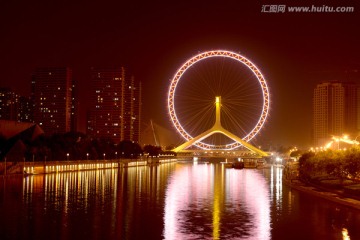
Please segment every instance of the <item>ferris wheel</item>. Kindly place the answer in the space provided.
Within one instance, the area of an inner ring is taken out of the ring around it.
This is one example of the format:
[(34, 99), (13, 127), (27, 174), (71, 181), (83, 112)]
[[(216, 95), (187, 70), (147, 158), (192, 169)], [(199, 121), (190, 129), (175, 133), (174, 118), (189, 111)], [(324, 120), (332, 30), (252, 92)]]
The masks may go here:
[[(262, 128), (267, 118), (270, 104), (269, 90), (265, 78), (258, 68), (249, 60), (243, 56), (234, 52), (223, 50), (216, 50), (199, 53), (187, 60), (176, 72), (171, 81), (168, 93), (168, 111), (172, 122), (177, 131), (187, 142), (191, 141), (193, 145), (205, 150), (218, 149), (231, 150), (243, 146), (257, 135)], [(220, 121), (220, 105), (221, 107), (221, 124)], [(221, 103), (215, 104), (221, 98)], [(207, 130), (208, 134), (201, 134)]]

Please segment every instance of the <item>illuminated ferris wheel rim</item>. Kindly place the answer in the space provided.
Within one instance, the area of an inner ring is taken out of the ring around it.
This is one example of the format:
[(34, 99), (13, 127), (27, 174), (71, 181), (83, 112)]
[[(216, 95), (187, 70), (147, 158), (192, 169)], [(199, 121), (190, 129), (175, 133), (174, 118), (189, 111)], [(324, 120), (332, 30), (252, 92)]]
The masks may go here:
[[(260, 84), (263, 98), (262, 112), (261, 113), (258, 121), (255, 126), (243, 139), (246, 143), (256, 136), (263, 126), (267, 118), (269, 110), (270, 101), (269, 92), (265, 78), (255, 64), (240, 54), (225, 50), (214, 50), (200, 53), (194, 56), (185, 62), (177, 71), (171, 81), (168, 94), (168, 109), (172, 122), (174, 126), (182, 137), (187, 141), (194, 139), (182, 126), (177, 117), (175, 109), (175, 94), (177, 85), (183, 75), (186, 71), (188, 69), (196, 63), (202, 60), (213, 57), (225, 57), (233, 59), (243, 64), (249, 68), (255, 76)], [(224, 145), (213, 145), (201, 142), (193, 144), (205, 150), (218, 149), (231, 150), (236, 148), (242, 146), (240, 143), (236, 142)]]

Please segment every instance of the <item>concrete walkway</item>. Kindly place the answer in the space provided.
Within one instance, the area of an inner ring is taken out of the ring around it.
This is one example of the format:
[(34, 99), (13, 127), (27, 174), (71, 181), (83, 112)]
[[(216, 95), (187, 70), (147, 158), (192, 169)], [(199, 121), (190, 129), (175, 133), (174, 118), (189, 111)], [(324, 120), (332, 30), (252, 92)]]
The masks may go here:
[(306, 184), (298, 180), (294, 180), (291, 182), (287, 180), (283, 179), (283, 182), (287, 185), (294, 189), (314, 195), (334, 202), (354, 208), (360, 210), (360, 200), (346, 196), (343, 194), (325, 190)]

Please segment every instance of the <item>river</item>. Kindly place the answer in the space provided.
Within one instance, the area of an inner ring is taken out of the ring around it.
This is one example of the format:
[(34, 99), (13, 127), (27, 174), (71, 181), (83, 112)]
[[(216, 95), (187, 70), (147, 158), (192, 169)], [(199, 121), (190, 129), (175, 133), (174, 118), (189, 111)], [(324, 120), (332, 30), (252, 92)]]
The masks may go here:
[(268, 169), (227, 169), (221, 163), (197, 162), (187, 162), (168, 163), (157, 166), (132, 167), (127, 169), (113, 169), (58, 173), (42, 175), (0, 177), (0, 239), (174, 239), (321, 239), (360, 239), (360, 211), (349, 208), (287, 187), (282, 181), (282, 168), (274, 166)]

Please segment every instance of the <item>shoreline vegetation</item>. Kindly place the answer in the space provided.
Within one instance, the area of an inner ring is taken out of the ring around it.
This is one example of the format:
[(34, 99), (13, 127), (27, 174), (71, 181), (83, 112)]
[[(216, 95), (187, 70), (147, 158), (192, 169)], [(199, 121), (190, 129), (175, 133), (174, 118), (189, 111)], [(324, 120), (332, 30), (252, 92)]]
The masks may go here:
[(285, 178), (284, 183), (290, 187), (302, 192), (323, 198), (336, 203), (350, 207), (355, 209), (360, 210), (360, 200), (359, 200), (354, 196), (349, 195), (341, 193), (342, 192), (335, 192), (330, 189), (312, 185), (308, 183), (303, 183), (302, 181), (298, 180), (290, 181), (286, 179)]
[(287, 163), (284, 169), (284, 183), (295, 189), (325, 198), (326, 199), (352, 207), (360, 210), (360, 147), (354, 147), (346, 150), (328, 150), (317, 152), (309, 152), (305, 153), (300, 157), (298, 162), (291, 162)]

